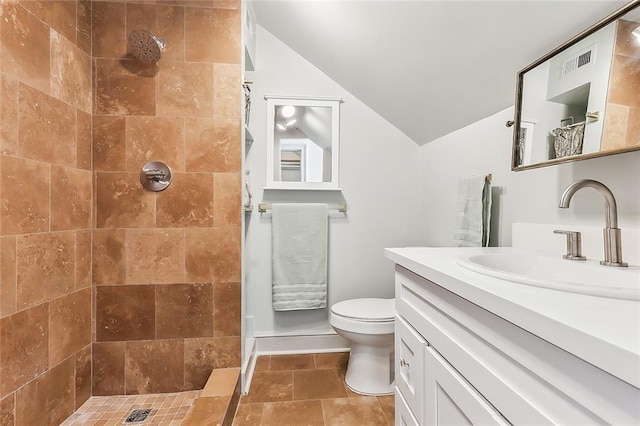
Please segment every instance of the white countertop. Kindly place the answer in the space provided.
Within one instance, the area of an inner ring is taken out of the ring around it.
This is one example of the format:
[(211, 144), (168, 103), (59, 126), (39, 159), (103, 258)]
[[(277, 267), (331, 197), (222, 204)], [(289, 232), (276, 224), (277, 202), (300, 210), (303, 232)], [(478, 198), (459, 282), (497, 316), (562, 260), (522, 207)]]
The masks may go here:
[(512, 252), (520, 250), (508, 247), (498, 248), (444, 248), (409, 247), (385, 249), (385, 256), (397, 264), (425, 278), (586, 361), (640, 389), (640, 302), (571, 293), (525, 285), (487, 276), (467, 270), (457, 264), (459, 257), (488, 252)]

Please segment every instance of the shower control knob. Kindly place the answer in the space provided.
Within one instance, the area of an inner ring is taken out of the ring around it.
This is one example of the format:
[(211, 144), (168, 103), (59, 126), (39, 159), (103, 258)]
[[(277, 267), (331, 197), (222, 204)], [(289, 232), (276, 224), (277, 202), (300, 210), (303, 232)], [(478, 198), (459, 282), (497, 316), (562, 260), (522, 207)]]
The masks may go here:
[(143, 187), (151, 191), (158, 192), (167, 188), (170, 184), (172, 180), (172, 170), (165, 164), (158, 161), (154, 161), (148, 163), (143, 166), (140, 172), (140, 181)]

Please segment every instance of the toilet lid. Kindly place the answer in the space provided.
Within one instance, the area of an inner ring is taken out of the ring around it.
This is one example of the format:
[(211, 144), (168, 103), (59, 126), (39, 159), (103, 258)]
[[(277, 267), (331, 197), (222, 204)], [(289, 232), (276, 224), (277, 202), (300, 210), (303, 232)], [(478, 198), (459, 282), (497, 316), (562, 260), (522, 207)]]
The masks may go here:
[(355, 299), (339, 302), (333, 305), (331, 309), (333, 313), (344, 317), (356, 319), (363, 321), (393, 321), (395, 313), (395, 299), (364, 298), (360, 299)]

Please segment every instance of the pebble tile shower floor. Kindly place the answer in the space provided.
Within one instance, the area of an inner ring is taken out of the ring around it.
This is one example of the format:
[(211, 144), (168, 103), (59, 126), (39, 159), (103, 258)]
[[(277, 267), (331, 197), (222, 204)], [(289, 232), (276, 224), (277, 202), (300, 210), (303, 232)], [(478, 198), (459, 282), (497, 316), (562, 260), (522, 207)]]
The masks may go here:
[[(111, 426), (127, 424), (132, 425), (164, 425), (168, 426), (181, 425), (191, 409), (194, 401), (199, 397), (200, 390), (176, 393), (138, 395), (126, 396), (93, 396), (62, 424), (62, 426), (104, 426)], [(124, 423), (127, 417), (133, 410), (149, 408), (152, 410), (144, 422), (130, 423)]]

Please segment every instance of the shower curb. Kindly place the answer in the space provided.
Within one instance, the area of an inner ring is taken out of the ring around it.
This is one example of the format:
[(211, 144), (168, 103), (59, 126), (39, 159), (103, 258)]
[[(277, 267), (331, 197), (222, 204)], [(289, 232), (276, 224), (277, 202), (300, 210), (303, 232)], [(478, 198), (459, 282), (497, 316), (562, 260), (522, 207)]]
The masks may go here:
[(205, 426), (212, 425), (231, 426), (233, 421), (240, 397), (240, 368), (228, 368), (226, 369), (214, 369), (200, 395), (196, 401), (190, 414), (183, 423), (183, 426)]

